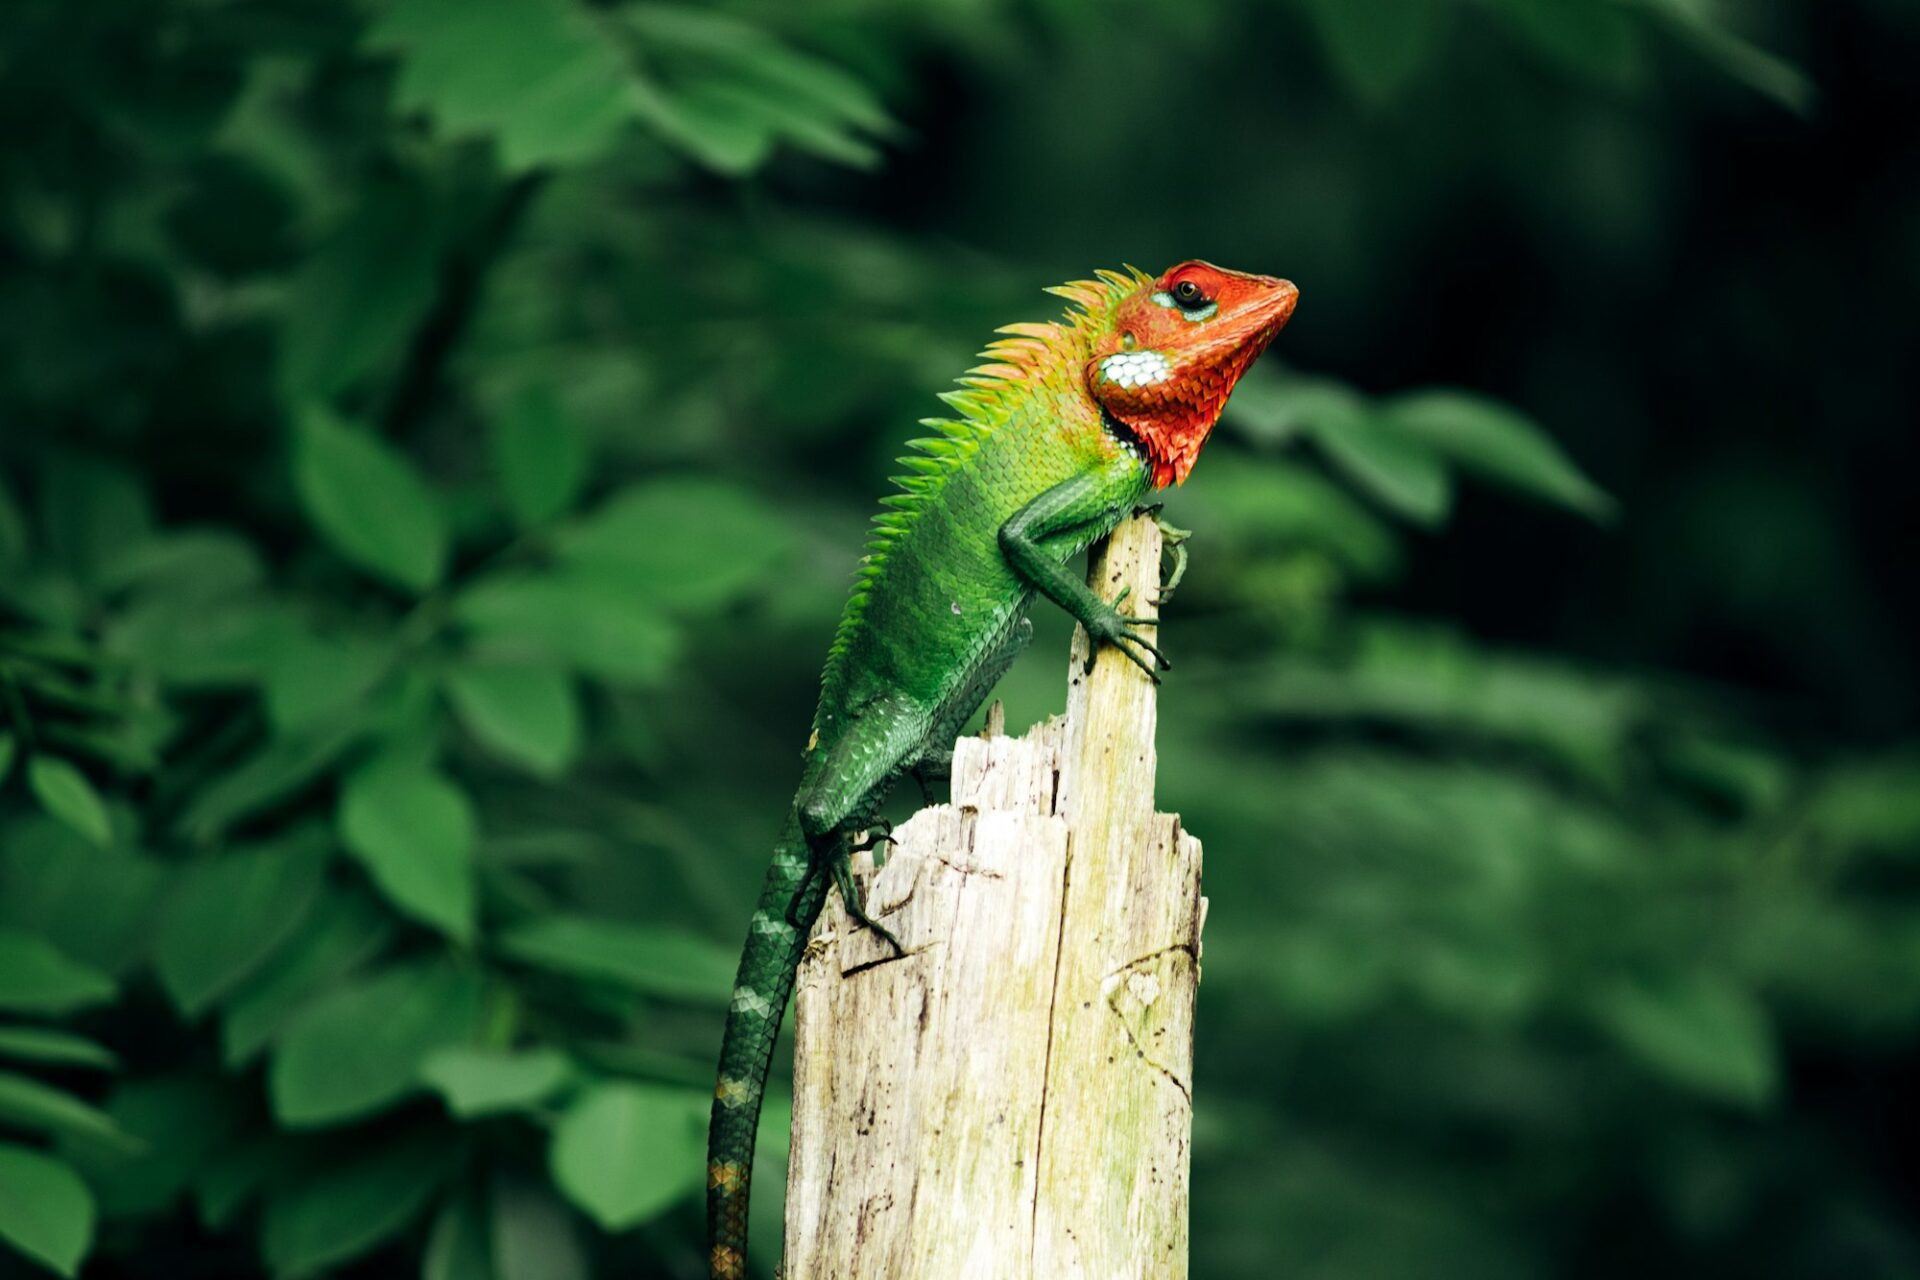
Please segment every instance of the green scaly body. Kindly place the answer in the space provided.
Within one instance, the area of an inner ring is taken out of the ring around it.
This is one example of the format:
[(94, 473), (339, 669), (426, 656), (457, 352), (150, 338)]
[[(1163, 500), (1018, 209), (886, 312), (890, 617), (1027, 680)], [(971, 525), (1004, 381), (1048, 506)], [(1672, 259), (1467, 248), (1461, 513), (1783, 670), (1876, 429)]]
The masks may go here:
[(713, 1280), (743, 1280), (753, 1142), (774, 1044), (807, 934), (834, 882), (850, 915), (898, 947), (889, 932), (867, 917), (848, 868), (849, 850), (902, 772), (944, 767), (952, 740), (1032, 633), (1025, 615), (1035, 593), (1047, 595), (1086, 629), (1096, 647), (1109, 645), (1156, 679), (1166, 660), (1134, 627), (1149, 620), (1122, 615), (1064, 566), (1074, 554), (1111, 530), (1151, 489), (1180, 481), (1191, 468), (1236, 381), (1290, 317), (1298, 293), (1291, 282), (1188, 261), (1154, 278), (1135, 271), (1054, 288), (1077, 306), (1061, 324), (1010, 326), (946, 401), (959, 416), (936, 421), (875, 525), (875, 537), (831, 648), (801, 783), (751, 925), (726, 1025), (710, 1131), (709, 1222)]
[(1014, 326), (986, 353), (995, 362), (972, 371), (946, 399), (958, 418), (925, 422), (939, 433), (914, 444), (922, 453), (902, 460), (912, 470), (876, 521), (874, 540), (831, 647), (801, 783), (753, 916), (727, 1021), (710, 1133), (709, 1202), (713, 1277), (728, 1280), (744, 1276), (748, 1188), (756, 1128), (776, 1037), (809, 927), (825, 902), (827, 879), (814, 871), (824, 839), (844, 844), (870, 823), (892, 784), (910, 768), (943, 760), (955, 736), (1031, 633), (1024, 617), (1037, 589), (1047, 592), (1083, 622), (1125, 622), (1060, 565), (1113, 527), (1151, 490), (1151, 469), (1084, 389), (1083, 370), (1113, 302), (1148, 279), (1103, 273), (1101, 280), (1056, 289), (1082, 308), (1059, 325)]

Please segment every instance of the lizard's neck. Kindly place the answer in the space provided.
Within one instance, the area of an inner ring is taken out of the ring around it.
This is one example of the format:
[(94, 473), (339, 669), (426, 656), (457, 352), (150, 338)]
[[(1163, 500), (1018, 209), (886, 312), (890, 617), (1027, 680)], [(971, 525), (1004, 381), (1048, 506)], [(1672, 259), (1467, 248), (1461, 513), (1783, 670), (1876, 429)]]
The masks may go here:
[(1157, 462), (1148, 444), (1134, 428), (1115, 416), (1102, 405), (1099, 410), (1104, 430), (1124, 451), (1144, 465), (1155, 466)]

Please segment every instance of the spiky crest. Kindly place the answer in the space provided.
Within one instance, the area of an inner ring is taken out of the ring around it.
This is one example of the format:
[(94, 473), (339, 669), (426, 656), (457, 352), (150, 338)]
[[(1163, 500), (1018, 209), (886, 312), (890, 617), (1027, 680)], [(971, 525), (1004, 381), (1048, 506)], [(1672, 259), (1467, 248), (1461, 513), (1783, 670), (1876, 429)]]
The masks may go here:
[(1074, 281), (1045, 289), (1073, 304), (1062, 321), (1014, 323), (995, 330), (1009, 336), (991, 342), (979, 356), (986, 361), (955, 380), (961, 389), (940, 393), (940, 398), (956, 412), (955, 418), (923, 418), (919, 423), (936, 434), (907, 442), (917, 453), (897, 459), (910, 473), (892, 478), (899, 491), (886, 495), (870, 529), (863, 558), (829, 652), (822, 688), (823, 707), (836, 692), (842, 665), (864, 616), (869, 592), (885, 570), (889, 553), (926, 507), (936, 500), (948, 477), (967, 463), (983, 442), (1016, 411), (1020, 397), (1054, 373), (1075, 377), (1116, 303), (1152, 277), (1129, 264), (1123, 272), (1097, 271), (1097, 279)]

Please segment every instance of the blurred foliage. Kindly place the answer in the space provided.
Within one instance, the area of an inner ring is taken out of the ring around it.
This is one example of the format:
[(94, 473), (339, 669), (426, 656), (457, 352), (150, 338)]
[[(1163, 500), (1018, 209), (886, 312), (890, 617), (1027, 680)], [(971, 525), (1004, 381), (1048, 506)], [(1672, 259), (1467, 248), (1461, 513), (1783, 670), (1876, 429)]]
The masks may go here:
[[(1822, 8), (1675, 0), (1273, 0), (1269, 5), (867, 0), (706, 8), (568, 0), (15, 0), (0, 17), (0, 1234), (0, 1272), (143, 1276), (697, 1277), (702, 1124), (734, 947), (794, 770), (817, 670), (887, 458), (993, 325), (1046, 313), (1037, 286), (1129, 257), (1150, 268), (1195, 252), (1302, 281), (1302, 318), (1243, 391), (1174, 518), (1200, 531), (1167, 634), (1181, 663), (1164, 696), (1162, 799), (1207, 840), (1210, 894), (1193, 1195), (1198, 1276), (1920, 1275), (1906, 1096), (1920, 1023), (1920, 784), (1909, 565), (1887, 557), (1914, 457), (1899, 324), (1920, 268), (1915, 171), (1862, 141), (1861, 120), (1900, 114), (1916, 23), (1888, 0)], [(1041, 609), (1042, 641), (1002, 688), (1016, 725), (1059, 706), (1063, 622)], [(757, 1238), (777, 1238), (785, 1118), (769, 1108)], [(1751, 181), (1779, 164), (1798, 184), (1760, 216)], [(1848, 489), (1803, 459), (1844, 457), (1866, 505), (1842, 519)], [(1840, 299), (1816, 325), (1782, 308)]]

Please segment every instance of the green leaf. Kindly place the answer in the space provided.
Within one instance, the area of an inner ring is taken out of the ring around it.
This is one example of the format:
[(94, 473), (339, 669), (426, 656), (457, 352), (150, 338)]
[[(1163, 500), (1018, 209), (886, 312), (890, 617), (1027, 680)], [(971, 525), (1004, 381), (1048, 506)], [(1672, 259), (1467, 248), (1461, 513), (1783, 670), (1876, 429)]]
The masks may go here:
[[(876, 168), (882, 156), (876, 147), (831, 116), (800, 107), (784, 88), (728, 68), (710, 73), (681, 74), (676, 94), (682, 122), (696, 121), (710, 129), (717, 123), (733, 131), (737, 143), (752, 139), (750, 148), (742, 146), (741, 157), (750, 157), (748, 169), (765, 160), (776, 138), (822, 158), (856, 168)], [(652, 110), (647, 117), (672, 139), (671, 117)]]
[[(1690, 786), (1735, 810), (1750, 815), (1777, 814), (1790, 797), (1795, 797), (1801, 781), (1794, 767), (1772, 749), (1733, 737), (1707, 732), (1680, 730), (1650, 746), (1662, 769), (1676, 783)], [(1920, 796), (1910, 801), (1910, 814), (1920, 818)], [(1809, 817), (1817, 812), (1817, 806), (1809, 806)], [(1913, 831), (1920, 836), (1920, 824)]]
[(637, 79), (633, 87), (637, 111), (658, 134), (706, 166), (731, 176), (749, 172), (767, 160), (777, 138), (838, 163), (871, 168), (880, 155), (863, 134), (887, 136), (898, 129), (865, 86), (837, 66), (795, 51), (759, 27), (731, 15), (689, 6), (643, 5), (623, 8), (620, 17), (635, 31), (661, 79)]
[(550, 1096), (570, 1078), (572, 1069), (566, 1057), (552, 1049), (510, 1050), (457, 1046), (436, 1051), (422, 1064), (422, 1078), (443, 1095), (452, 1114), (462, 1119), (505, 1111), (522, 1110)]
[(565, 1112), (556, 1126), (549, 1155), (553, 1180), (572, 1201), (610, 1233), (623, 1230), (656, 1216), (699, 1188), (708, 1099), (689, 1090), (632, 1082), (611, 1082), (588, 1089)]
[(1358, 96), (1376, 104), (1392, 101), (1433, 58), (1449, 7), (1430, 0), (1301, 0), (1334, 69)]
[(156, 534), (110, 553), (100, 572), (100, 585), (109, 592), (137, 588), (198, 601), (209, 601), (257, 586), (265, 576), (259, 553), (245, 539), (225, 530), (201, 529)]
[(1716, 19), (1716, 6), (1701, 0), (1639, 0), (1642, 5), (1719, 67), (1724, 74), (1769, 98), (1787, 110), (1803, 117), (1810, 115), (1818, 97), (1814, 83), (1802, 69), (1738, 36)]
[(568, 417), (552, 387), (530, 386), (511, 398), (494, 420), (490, 440), (493, 462), (511, 512), (522, 527), (539, 526), (570, 509), (577, 498), (587, 474), (588, 457), (580, 431)]
[(374, 434), (346, 425), (319, 403), (305, 405), (297, 419), (293, 474), (297, 493), (311, 521), (342, 556), (364, 570), (417, 593), (425, 593), (441, 578), (447, 556), (448, 536), (438, 501), (405, 457)]
[(1870, 849), (1912, 851), (1920, 848), (1920, 749), (1912, 747), (1879, 755), (1834, 762), (1819, 779), (1807, 804), (1807, 825), (1832, 841)]
[(1196, 489), (1194, 499), (1202, 508), (1208, 535), (1241, 550), (1297, 551), (1307, 547), (1326, 554), (1353, 574), (1367, 579), (1387, 576), (1397, 564), (1397, 546), (1387, 525), (1341, 486), (1307, 467), (1261, 458), (1237, 457), (1210, 472), (1203, 488)]
[(251, 1112), (230, 1081), (212, 1074), (184, 1073), (123, 1079), (115, 1083), (102, 1109), (127, 1140), (105, 1143), (92, 1134), (76, 1134), (60, 1139), (59, 1151), (75, 1165), (98, 1196), (103, 1214), (110, 1219), (151, 1216), (165, 1212), (182, 1195), (207, 1158)]
[(425, 766), (391, 756), (376, 759), (356, 770), (344, 783), (339, 808), (339, 830), (347, 849), (366, 866), (382, 893), (404, 913), (464, 942), (474, 933), (477, 892), (473, 862), (475, 820), (467, 794), (445, 776)]
[(0, 568), (11, 568), (24, 560), (28, 546), (27, 521), (16, 500), (2, 477), (0, 477)]
[(546, 915), (515, 926), (499, 936), (499, 947), (508, 955), (543, 968), (584, 977), (615, 981), (647, 994), (724, 1005), (731, 991), (735, 958), (732, 952), (689, 932), (669, 927), (633, 924), (582, 916)]
[(10, 771), (17, 752), (17, 741), (15, 735), (10, 732), (0, 732), (0, 784), (4, 783)]
[(763, 166), (774, 150), (773, 120), (763, 104), (741, 101), (716, 92), (713, 80), (697, 79), (674, 93), (648, 81), (636, 81), (634, 88), (636, 112), (659, 136), (705, 167), (727, 177), (740, 178)]
[(27, 766), (28, 786), (45, 812), (98, 846), (105, 847), (112, 842), (111, 822), (103, 801), (84, 774), (71, 763), (58, 757), (37, 754), (29, 758)]
[(282, 1183), (290, 1172), (306, 1163), (306, 1153), (291, 1141), (268, 1129), (231, 1143), (204, 1161), (194, 1175), (193, 1188), (202, 1222), (212, 1231), (224, 1231), (239, 1211), (260, 1194), (266, 1185)]
[(106, 1113), (70, 1095), (29, 1077), (0, 1071), (0, 1123), (15, 1127), (96, 1139), (105, 1144), (125, 1148), (138, 1148), (138, 1142), (123, 1132)]
[(265, 1045), (300, 1008), (385, 948), (396, 928), (390, 915), (360, 893), (335, 892), (322, 899), (292, 943), (272, 959), (225, 1003), (221, 1032), (224, 1062), (231, 1068), (239, 1066)]
[(43, 938), (14, 928), (0, 928), (0, 1009), (57, 1015), (111, 998), (117, 988), (112, 978), (96, 969), (71, 960)]
[(564, 1203), (543, 1183), (504, 1173), (495, 1179), (491, 1208), (493, 1250), (498, 1280), (589, 1280), (591, 1272), (578, 1232)]
[(109, 562), (151, 538), (153, 523), (151, 506), (141, 478), (121, 467), (87, 456), (57, 450), (46, 455), (39, 509), (49, 555), (79, 581), (96, 586)]
[(1293, 377), (1273, 381), (1261, 409), (1270, 432), (1277, 423), (1285, 423), (1285, 434), (1301, 430), (1311, 435), (1334, 465), (1389, 509), (1426, 526), (1437, 524), (1450, 509), (1452, 493), (1448, 475), (1432, 450), (1396, 430), (1372, 411), (1364, 397), (1344, 385), (1325, 379)]
[(1442, 629), (1379, 622), (1352, 628), (1350, 649), (1335, 662), (1292, 661), (1242, 679), (1231, 695), (1232, 712), (1318, 722), (1325, 726), (1382, 724), (1440, 741), (1495, 743), (1540, 755), (1605, 787), (1619, 783), (1631, 743), (1652, 718), (1652, 699), (1643, 688), (1548, 660), (1487, 652)]
[(729, 601), (753, 585), (767, 580), (788, 554), (790, 539), (780, 518), (747, 490), (723, 482), (691, 475), (629, 486), (558, 538), (560, 555), (572, 565), (604, 574), (610, 588), (638, 593), (649, 606), (688, 609), (716, 607)]
[(211, 842), (236, 823), (280, 801), (311, 782), (357, 743), (371, 728), (361, 716), (344, 716), (325, 720), (282, 738), (276, 738), (246, 757), (206, 785), (181, 814), (178, 825), (185, 834), (199, 842)]
[(479, 1021), (483, 995), (482, 978), (475, 972), (442, 962), (397, 967), (328, 992), (295, 1016), (278, 1039), (269, 1074), (269, 1093), (276, 1116), (288, 1127), (309, 1128), (339, 1123), (381, 1110), (418, 1089), (420, 1063), (438, 1047), (469, 1042)]
[(579, 163), (607, 151), (634, 112), (622, 56), (579, 7), (560, 0), (398, 0), (386, 8), (368, 36), (372, 47), (402, 53), (395, 102), (400, 111), (429, 113), (447, 136), (490, 135), (496, 138), (502, 163), (511, 171), (547, 164)]
[(442, 255), (443, 217), (432, 195), (419, 188), (376, 178), (363, 183), (359, 202), (301, 267), (293, 283), (280, 327), (279, 386), (282, 404), (295, 409), (345, 390), (381, 366), (394, 363), (410, 349), (409, 339), (437, 293)]
[(1324, 420), (1337, 423), (1364, 411), (1364, 399), (1354, 390), (1334, 381), (1279, 371), (1267, 362), (1258, 362), (1242, 376), (1224, 410), (1223, 422), (1249, 441), (1272, 448), (1285, 448)]
[(1612, 499), (1590, 482), (1536, 423), (1503, 404), (1467, 393), (1439, 390), (1407, 394), (1387, 401), (1383, 407), (1388, 422), (1411, 439), (1489, 479), (1600, 520), (1611, 518), (1615, 509)]
[(443, 1138), (435, 1135), (410, 1139), (310, 1173), (270, 1193), (261, 1225), (261, 1249), (278, 1280), (298, 1280), (359, 1256), (401, 1231), (420, 1213), (446, 1176), (454, 1153)]
[(449, 674), (447, 690), (463, 723), (476, 739), (497, 753), (543, 777), (556, 777), (570, 766), (578, 753), (581, 730), (579, 709), (570, 678), (563, 670), (522, 664), (476, 663), (459, 666)]
[(1452, 506), (1452, 484), (1443, 466), (1431, 450), (1369, 415), (1342, 431), (1321, 433), (1316, 437), (1337, 466), (1391, 510), (1423, 526), (1433, 527), (1441, 524)]
[(429, 1231), (422, 1259), (421, 1280), (493, 1280), (495, 1274), (484, 1206), (467, 1194), (451, 1196), (442, 1206)]
[(646, 683), (667, 673), (676, 654), (676, 630), (654, 605), (619, 583), (578, 573), (500, 575), (480, 581), (461, 595), (455, 611), (487, 652), (505, 656), (536, 655), (562, 661), (587, 674), (620, 683)]
[(1563, 0), (1499, 0), (1498, 7), (1510, 23), (1539, 51), (1559, 65), (1600, 84), (1625, 89), (1636, 82), (1643, 58), (1640, 26), (1625, 5), (1568, 3)]
[(1715, 1097), (1758, 1107), (1770, 1101), (1778, 1088), (1779, 1065), (1774, 1038), (1764, 1009), (1746, 988), (1712, 975), (1680, 975), (1647, 982), (1615, 984), (1596, 995), (1593, 1011), (1601, 1024), (1650, 1067), (1682, 1086)]
[(670, 49), (686, 57), (703, 57), (782, 93), (791, 109), (843, 120), (880, 135), (899, 129), (878, 100), (858, 79), (835, 65), (796, 51), (761, 29), (737, 17), (708, 8), (660, 4), (633, 5), (625, 16), (651, 47)]
[(22, 1253), (63, 1276), (75, 1276), (92, 1243), (96, 1208), (90, 1191), (70, 1166), (37, 1150), (0, 1143), (0, 1237)]
[(267, 659), (263, 673), (263, 691), (269, 716), (277, 732), (287, 736), (325, 725), (332, 717), (351, 714), (391, 669), (395, 656), (390, 638), (355, 635), (318, 635), (303, 631), (288, 637)]
[(257, 680), (283, 648), (305, 635), (305, 627), (292, 609), (280, 602), (244, 595), (209, 601), (189, 594), (157, 593), (143, 597), (107, 623), (103, 643), (110, 654), (130, 660), (162, 681), (179, 686), (216, 686), (245, 684)]
[[(64, 825), (35, 814), (10, 824), (0, 847), (0, 935), (8, 925), (44, 939), (66, 957), (112, 976), (147, 958), (157, 899), (166, 875), (154, 861), (121, 847), (102, 850)], [(93, 998), (105, 997), (99, 978), (92, 979)], [(0, 990), (6, 990), (7, 965), (0, 962)]]
[(24, 1026), (0, 1026), (0, 1057), (50, 1064), (112, 1069), (118, 1066), (118, 1060), (112, 1052), (90, 1040), (55, 1029)]
[(300, 837), (279, 846), (240, 851), (188, 866), (161, 912), (155, 947), (155, 965), (163, 987), (188, 1019), (196, 1017), (254, 972), (299, 929), (320, 894), (328, 850), (324, 842)]

